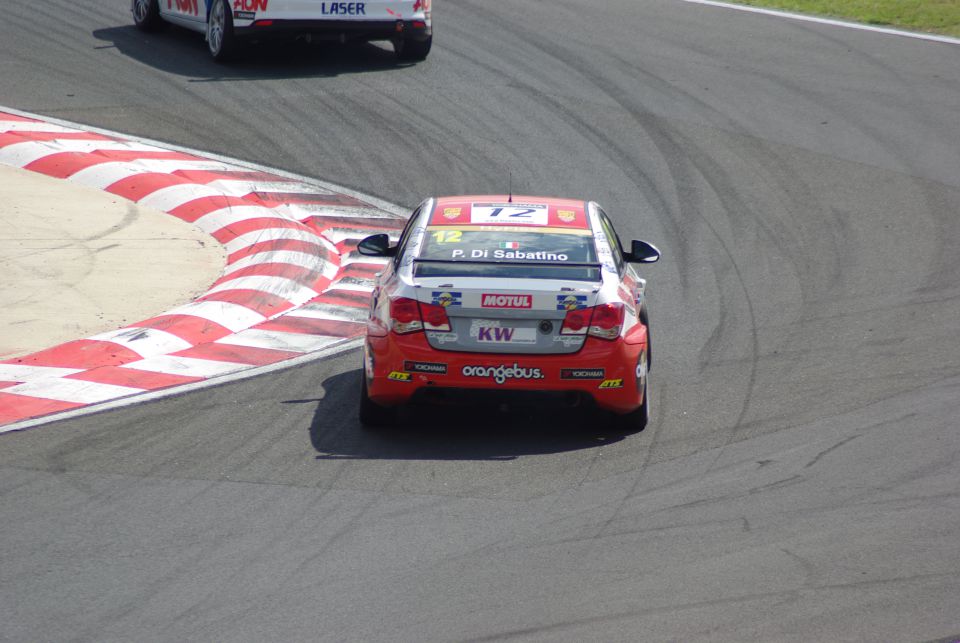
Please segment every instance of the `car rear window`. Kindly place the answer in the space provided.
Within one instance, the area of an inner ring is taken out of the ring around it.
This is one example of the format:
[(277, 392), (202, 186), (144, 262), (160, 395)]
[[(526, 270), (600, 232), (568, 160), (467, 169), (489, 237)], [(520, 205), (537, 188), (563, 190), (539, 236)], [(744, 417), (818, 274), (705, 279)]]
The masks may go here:
[(420, 276), (477, 276), (590, 280), (600, 280), (600, 269), (591, 231), (558, 228), (547, 231), (487, 226), (467, 227), (429, 226), (416, 261), (415, 275)]

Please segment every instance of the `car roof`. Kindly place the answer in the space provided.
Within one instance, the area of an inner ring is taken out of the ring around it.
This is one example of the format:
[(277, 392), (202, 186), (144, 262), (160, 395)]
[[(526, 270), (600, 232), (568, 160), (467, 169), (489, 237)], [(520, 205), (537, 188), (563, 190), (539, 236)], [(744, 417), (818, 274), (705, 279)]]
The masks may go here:
[[(470, 226), (474, 225), (511, 227), (519, 225), (528, 226), (533, 230), (539, 227), (564, 228), (590, 230), (590, 225), (586, 212), (586, 202), (582, 200), (562, 198), (514, 195), (464, 195), (438, 197), (435, 201), (434, 208), (429, 219), (429, 226)], [(509, 217), (510, 208), (516, 213), (531, 209), (537, 210), (539, 216), (526, 220)], [(498, 207), (505, 207), (506, 218), (494, 219), (488, 215)]]

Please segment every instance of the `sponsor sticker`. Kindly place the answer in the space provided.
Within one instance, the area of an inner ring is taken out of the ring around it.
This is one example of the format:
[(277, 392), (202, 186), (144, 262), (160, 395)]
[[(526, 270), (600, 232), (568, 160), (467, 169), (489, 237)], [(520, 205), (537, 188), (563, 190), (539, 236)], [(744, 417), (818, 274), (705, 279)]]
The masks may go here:
[(517, 363), (510, 365), (485, 366), (475, 365), (469, 365), (462, 367), (461, 374), (466, 377), (487, 378), (491, 378), (496, 384), (501, 385), (510, 380), (516, 379), (521, 380), (542, 379), (546, 378), (540, 368), (530, 368), (522, 367)]
[(557, 295), (556, 298), (557, 302), (556, 307), (557, 310), (566, 311), (581, 309), (586, 307), (587, 297), (586, 295), (578, 295), (569, 294), (565, 295)]
[(457, 333), (428, 331), (430, 333), (429, 337), (441, 345), (449, 343), (456, 343), (459, 338)]
[(537, 340), (536, 328), (519, 328), (503, 327), (500, 320), (493, 320), (475, 319), (471, 321), (470, 336), (480, 343), (511, 344), (535, 344)]
[(322, 15), (366, 15), (365, 8), (365, 2), (320, 2)]
[(168, 0), (168, 9), (172, 9), (175, 4), (177, 12), (188, 13), (194, 15), (199, 15), (198, 0)]
[(234, 0), (233, 2), (234, 16), (237, 17), (237, 10), (254, 13), (258, 11), (266, 11), (268, 7), (268, 0)]
[(255, 12), (243, 11), (239, 11), (235, 10), (233, 13), (234, 20), (254, 20), (256, 15)]
[(602, 368), (561, 368), (560, 379), (571, 380), (597, 380), (604, 379), (606, 371)]
[(447, 364), (443, 363), (415, 362), (413, 361), (404, 361), (404, 370), (410, 372), (431, 374), (438, 375), (447, 375)]
[(455, 208), (452, 207), (448, 208), (444, 208), (442, 213), (443, 217), (449, 220), (454, 220), (460, 217), (462, 212), (462, 208)]
[(483, 343), (529, 344), (536, 344), (536, 329), (532, 328), (485, 327), (478, 328), (477, 341)]
[(557, 211), (557, 215), (560, 220), (568, 223), (573, 222), (576, 216), (575, 212), (571, 210), (565, 210), (561, 209)]
[(461, 242), (463, 232), (460, 230), (436, 230), (431, 234), (437, 243), (457, 243)]
[(484, 293), (481, 297), (481, 307), (488, 308), (523, 309), (527, 309), (532, 308), (532, 296), (528, 294), (506, 294)]
[(431, 291), (431, 298), (432, 304), (444, 307), (461, 307), (462, 292), (458, 291)]
[(617, 379), (606, 379), (601, 382), (598, 388), (601, 389), (618, 389), (623, 387), (623, 381), (622, 377)]
[(391, 371), (388, 375), (388, 380), (408, 382), (412, 381), (412, 376), (410, 372)]
[(548, 224), (548, 213), (547, 206), (543, 204), (494, 203), (473, 203), (471, 209), (471, 223), (476, 224), (532, 225), (544, 226)]

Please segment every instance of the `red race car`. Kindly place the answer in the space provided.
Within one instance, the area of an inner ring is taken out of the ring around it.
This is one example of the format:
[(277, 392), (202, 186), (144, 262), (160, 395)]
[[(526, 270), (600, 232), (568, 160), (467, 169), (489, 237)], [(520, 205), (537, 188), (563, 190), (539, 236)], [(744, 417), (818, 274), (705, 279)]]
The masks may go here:
[(644, 428), (650, 415), (647, 391), (651, 352), (645, 286), (632, 263), (653, 263), (661, 256), (654, 245), (635, 240), (625, 251), (607, 215), (596, 203), (567, 199), (497, 195), (428, 198), (414, 211), (395, 246), (385, 233), (368, 237), (357, 246), (362, 255), (385, 258), (385, 268), (377, 277), (372, 295), (363, 360), (360, 420), (366, 426), (388, 425), (396, 420), (396, 408), (406, 403), (460, 404), (495, 400), (505, 404), (592, 405), (617, 415), (620, 423), (636, 431)]

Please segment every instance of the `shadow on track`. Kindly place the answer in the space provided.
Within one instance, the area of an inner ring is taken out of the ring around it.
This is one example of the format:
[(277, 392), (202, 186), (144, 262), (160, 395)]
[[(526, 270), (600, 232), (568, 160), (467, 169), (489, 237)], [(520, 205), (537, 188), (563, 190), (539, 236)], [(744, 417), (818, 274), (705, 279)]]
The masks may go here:
[(327, 43), (309, 44), (303, 41), (281, 41), (249, 44), (241, 48), (237, 60), (229, 64), (217, 64), (210, 57), (202, 34), (170, 25), (158, 33), (145, 34), (131, 25), (94, 30), (93, 37), (112, 44), (100, 48), (116, 47), (122, 54), (145, 65), (167, 73), (188, 77), (190, 82), (211, 82), (245, 80), (313, 78), (333, 77), (341, 75), (397, 70), (412, 64), (399, 62), (390, 46), (386, 48), (363, 42), (345, 44)]
[(609, 427), (602, 417), (579, 409), (518, 410), (514, 412), (502, 412), (493, 408), (424, 407), (408, 409), (405, 420), (398, 427), (371, 429), (360, 426), (357, 417), (360, 373), (358, 369), (336, 375), (324, 381), (325, 396), (318, 400), (286, 400), (285, 404), (318, 402), (310, 428), (310, 440), (320, 459), (470, 460), (510, 460), (521, 456), (572, 451), (603, 446), (622, 440), (626, 435)]

